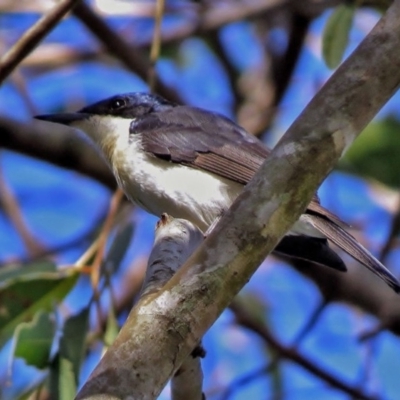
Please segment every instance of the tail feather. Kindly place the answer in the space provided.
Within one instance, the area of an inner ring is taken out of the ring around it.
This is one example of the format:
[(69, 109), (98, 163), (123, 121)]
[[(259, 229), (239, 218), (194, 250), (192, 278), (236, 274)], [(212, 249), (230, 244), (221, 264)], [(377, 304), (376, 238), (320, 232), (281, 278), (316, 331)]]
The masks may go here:
[(356, 260), (362, 264), (388, 284), (395, 292), (400, 293), (400, 285), (398, 281), (388, 269), (381, 263), (350, 234), (340, 226), (325, 218), (312, 214), (307, 214), (309, 222), (327, 238)]
[(274, 250), (275, 253), (279, 253), (290, 257), (305, 260), (319, 265), (331, 267), (332, 268), (344, 272), (348, 270), (341, 258), (330, 248), (326, 239), (300, 235), (287, 235), (283, 237)]

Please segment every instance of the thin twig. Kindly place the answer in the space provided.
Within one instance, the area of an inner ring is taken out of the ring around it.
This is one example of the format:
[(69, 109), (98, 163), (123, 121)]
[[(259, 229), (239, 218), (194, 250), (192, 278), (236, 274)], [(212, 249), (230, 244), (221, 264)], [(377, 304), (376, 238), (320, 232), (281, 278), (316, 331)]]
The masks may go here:
[(115, 192), (111, 200), (108, 214), (105, 221), (101, 232), (99, 236), (97, 247), (97, 251), (93, 262), (91, 266), (91, 283), (94, 291), (98, 287), (100, 276), (100, 269), (103, 259), (105, 251), (106, 243), (115, 219), (119, 206), (124, 195), (122, 191), (118, 188)]
[(234, 302), (231, 307), (239, 324), (247, 328), (258, 335), (270, 346), (278, 352), (281, 357), (288, 359), (294, 362), (333, 387), (349, 395), (353, 398), (368, 400), (377, 399), (377, 397), (371, 396), (361, 391), (361, 389), (355, 388), (347, 384), (324, 369), (300, 354), (295, 349), (285, 346), (274, 337), (264, 324), (253, 318), (251, 316), (238, 302)]
[[(52, 247), (48, 247), (39, 252), (33, 257), (32, 256), (26, 257), (21, 257), (17, 259), (12, 261), (13, 264), (26, 264), (34, 262), (44, 258), (53, 256), (63, 251), (68, 250), (72, 248), (81, 246), (88, 241), (94, 237), (97, 230), (101, 223), (106, 216), (102, 214), (86, 231), (67, 241), (56, 245)], [(10, 261), (0, 260), (0, 269), (10, 264)]]
[(311, 315), (307, 320), (305, 324), (300, 330), (297, 334), (292, 344), (292, 347), (297, 346), (298, 346), (303, 339), (308, 335), (315, 326), (323, 312), (326, 308), (329, 303), (330, 302), (326, 299), (324, 297), (321, 301), (313, 311)]
[[(124, 271), (123, 275), (118, 282), (118, 291), (114, 295), (115, 298), (114, 309), (116, 315), (120, 316), (123, 311), (131, 309), (133, 303), (140, 291), (142, 286), (145, 274), (147, 261), (143, 256), (143, 258), (135, 259)], [(98, 325), (99, 325), (100, 332), (104, 332), (106, 328), (108, 316), (108, 310), (103, 309), (101, 318)]]
[(11, 76), (10, 80), (14, 85), (30, 115), (38, 115), (38, 110), (33, 100), (30, 92), (28, 88), (26, 80), (24, 76), (21, 72), (21, 70), (16, 70), (12, 76)]
[(277, 364), (280, 360), (280, 357), (274, 356), (270, 362), (265, 365), (250, 372), (236, 379), (225, 389), (224, 388), (220, 400), (229, 400), (238, 389), (253, 382), (255, 380), (265, 375), (272, 372), (272, 370), (276, 368)]
[(231, 91), (233, 96), (233, 109), (235, 113), (243, 99), (243, 95), (237, 86), (237, 81), (240, 75), (239, 70), (235, 66), (231, 59), (230, 59), (228, 50), (226, 46), (222, 43), (220, 31), (214, 30), (210, 30), (205, 37), (211, 47), (218, 57), (219, 61), (222, 65), (224, 69), (229, 82)]
[(43, 245), (34, 237), (27, 225), (18, 202), (11, 189), (7, 184), (5, 180), (1, 168), (0, 170), (0, 204), (9, 219), (12, 223), (15, 229), (19, 234), (27, 250), (30, 257), (35, 257), (39, 254), (43, 253), (45, 249)]
[(29, 29), (25, 33), (0, 60), (0, 85), (8, 76), (17, 66), (39, 43), (57, 24), (67, 12), (71, 10), (80, 0), (62, 0), (55, 6), (36, 23)]
[(155, 17), (155, 22), (153, 38), (151, 46), (150, 55), (150, 66), (148, 76), (148, 83), (150, 92), (154, 92), (157, 75), (156, 74), (156, 64), (160, 54), (162, 38), (161, 35), (162, 20), (164, 12), (165, 2), (164, 0), (157, 0), (156, 6)]
[(41, 121), (32, 121), (28, 124), (24, 123), (4, 117), (0, 117), (0, 147), (14, 151), (49, 162), (55, 165), (82, 173), (100, 182), (112, 190), (116, 189), (116, 182), (112, 173), (104, 161), (91, 144), (81, 138), (73, 129), (67, 128), (59, 124), (51, 124)]
[(382, 247), (380, 253), (379, 258), (382, 263), (384, 263), (391, 250), (395, 245), (398, 234), (400, 231), (400, 195), (397, 200), (397, 206), (392, 218), (391, 222), (390, 231), (386, 241)]

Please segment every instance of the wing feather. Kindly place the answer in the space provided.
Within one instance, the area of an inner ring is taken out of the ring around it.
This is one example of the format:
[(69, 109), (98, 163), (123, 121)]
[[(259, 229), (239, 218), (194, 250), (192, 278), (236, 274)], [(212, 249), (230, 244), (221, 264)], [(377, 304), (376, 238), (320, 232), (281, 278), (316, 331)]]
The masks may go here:
[[(179, 163), (211, 172), (217, 175), (244, 185), (249, 182), (267, 157), (270, 151), (262, 142), (228, 119), (218, 114), (188, 106), (176, 106), (160, 112), (151, 113), (137, 121), (132, 122), (130, 134), (140, 134), (143, 148), (146, 152), (174, 163)], [(316, 193), (305, 211), (309, 222), (327, 238), (333, 242), (384, 280), (396, 291), (400, 291), (400, 287), (393, 275), (349, 234), (342, 227), (347, 225), (320, 204)], [(283, 239), (276, 250), (297, 257), (311, 260), (343, 270), (345, 266), (333, 254), (325, 242), (314, 238), (304, 237), (304, 244), (301, 237), (290, 236)], [(313, 249), (310, 256), (309, 239), (313, 239)]]
[[(230, 120), (221, 115), (193, 107), (183, 106), (177, 106), (164, 111), (151, 113), (143, 117), (139, 121), (134, 120), (131, 125), (130, 135), (140, 134), (144, 151), (158, 157), (176, 163), (181, 163), (194, 168), (199, 168), (244, 185), (250, 181), (271, 151), (258, 139)], [(315, 194), (306, 211), (307, 213), (318, 216), (341, 226), (348, 226), (335, 215), (321, 205), (317, 194)]]
[(163, 112), (150, 114), (138, 122), (134, 121), (131, 126), (131, 134), (141, 134), (144, 150), (156, 156), (173, 162), (186, 164), (192, 167), (202, 169), (242, 184), (248, 183), (271, 151), (258, 140), (249, 134), (236, 124), (222, 116), (191, 107), (180, 106)]
[[(178, 106), (162, 112), (149, 114), (138, 122), (134, 121), (131, 126), (131, 134), (141, 134), (143, 149), (154, 156), (178, 163), (182, 163), (195, 168), (203, 169), (220, 176), (245, 185), (250, 181), (270, 152), (264, 144), (256, 138), (250, 135), (242, 128), (223, 116), (197, 108), (184, 106)], [(317, 195), (315, 193), (308, 210), (332, 220), (339, 224), (344, 225), (340, 219), (321, 206)]]

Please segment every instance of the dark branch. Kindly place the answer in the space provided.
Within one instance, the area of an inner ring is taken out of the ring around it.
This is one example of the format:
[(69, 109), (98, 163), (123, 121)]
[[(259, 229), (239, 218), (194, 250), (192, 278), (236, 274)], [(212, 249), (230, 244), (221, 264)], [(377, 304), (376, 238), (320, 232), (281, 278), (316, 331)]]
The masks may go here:
[(376, 397), (370, 396), (359, 389), (351, 386), (343, 382), (343, 381), (300, 354), (295, 349), (287, 347), (280, 343), (271, 333), (266, 327), (266, 326), (250, 316), (236, 301), (231, 306), (231, 307), (239, 324), (247, 328), (258, 335), (282, 357), (292, 361), (335, 388), (340, 390), (353, 398), (368, 400), (376, 399)]
[(0, 61), (0, 85), (16, 67), (40, 42), (57, 24), (68, 11), (69, 11), (77, 4), (79, 0), (62, 0), (55, 6), (25, 33), (11, 49), (4, 55)]
[(1, 147), (46, 161), (58, 166), (76, 171), (91, 177), (97, 180), (112, 189), (116, 189), (116, 184), (115, 179), (107, 165), (92, 146), (88, 142), (81, 138), (71, 130), (60, 125), (38, 122), (32, 122), (28, 125), (1, 116), (0, 121), (0, 147)]
[[(149, 60), (144, 56), (140, 50), (126, 43), (124, 39), (108, 26), (106, 22), (99, 17), (85, 4), (81, 3), (74, 9), (73, 13), (87, 28), (92, 34), (96, 36), (109, 52), (122, 62), (126, 67), (147, 82), (148, 72), (151, 67)], [(183, 103), (178, 94), (172, 89), (163, 84), (161, 80), (157, 78), (154, 83), (154, 90), (165, 98), (178, 103)]]

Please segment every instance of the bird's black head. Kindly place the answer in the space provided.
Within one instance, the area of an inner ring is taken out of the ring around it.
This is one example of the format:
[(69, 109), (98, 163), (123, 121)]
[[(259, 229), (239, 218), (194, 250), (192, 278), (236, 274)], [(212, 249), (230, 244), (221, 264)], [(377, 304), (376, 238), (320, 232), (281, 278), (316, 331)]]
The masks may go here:
[(158, 95), (145, 93), (126, 93), (128, 94), (117, 95), (83, 108), (78, 112), (81, 113), (95, 115), (106, 115), (132, 119), (140, 117), (151, 112), (164, 110), (164, 109), (176, 106), (176, 104), (172, 103)]
[(116, 144), (119, 139), (128, 143), (131, 124), (136, 119), (153, 112), (163, 111), (177, 105), (172, 103), (157, 95), (142, 93), (126, 93), (128, 94), (117, 95), (83, 108), (77, 112), (43, 115), (35, 116), (36, 119), (67, 125), (82, 131), (96, 143), (101, 148), (107, 159), (111, 159), (113, 154), (113, 150)]
[(64, 113), (44, 115), (34, 116), (37, 119), (68, 125), (74, 125), (79, 126), (79, 121), (84, 121), (94, 116), (104, 116), (117, 117), (129, 119), (134, 119), (155, 111), (161, 111), (176, 106), (177, 104), (170, 102), (158, 95), (145, 93), (128, 93), (117, 95), (85, 107), (78, 111), (73, 113)]

